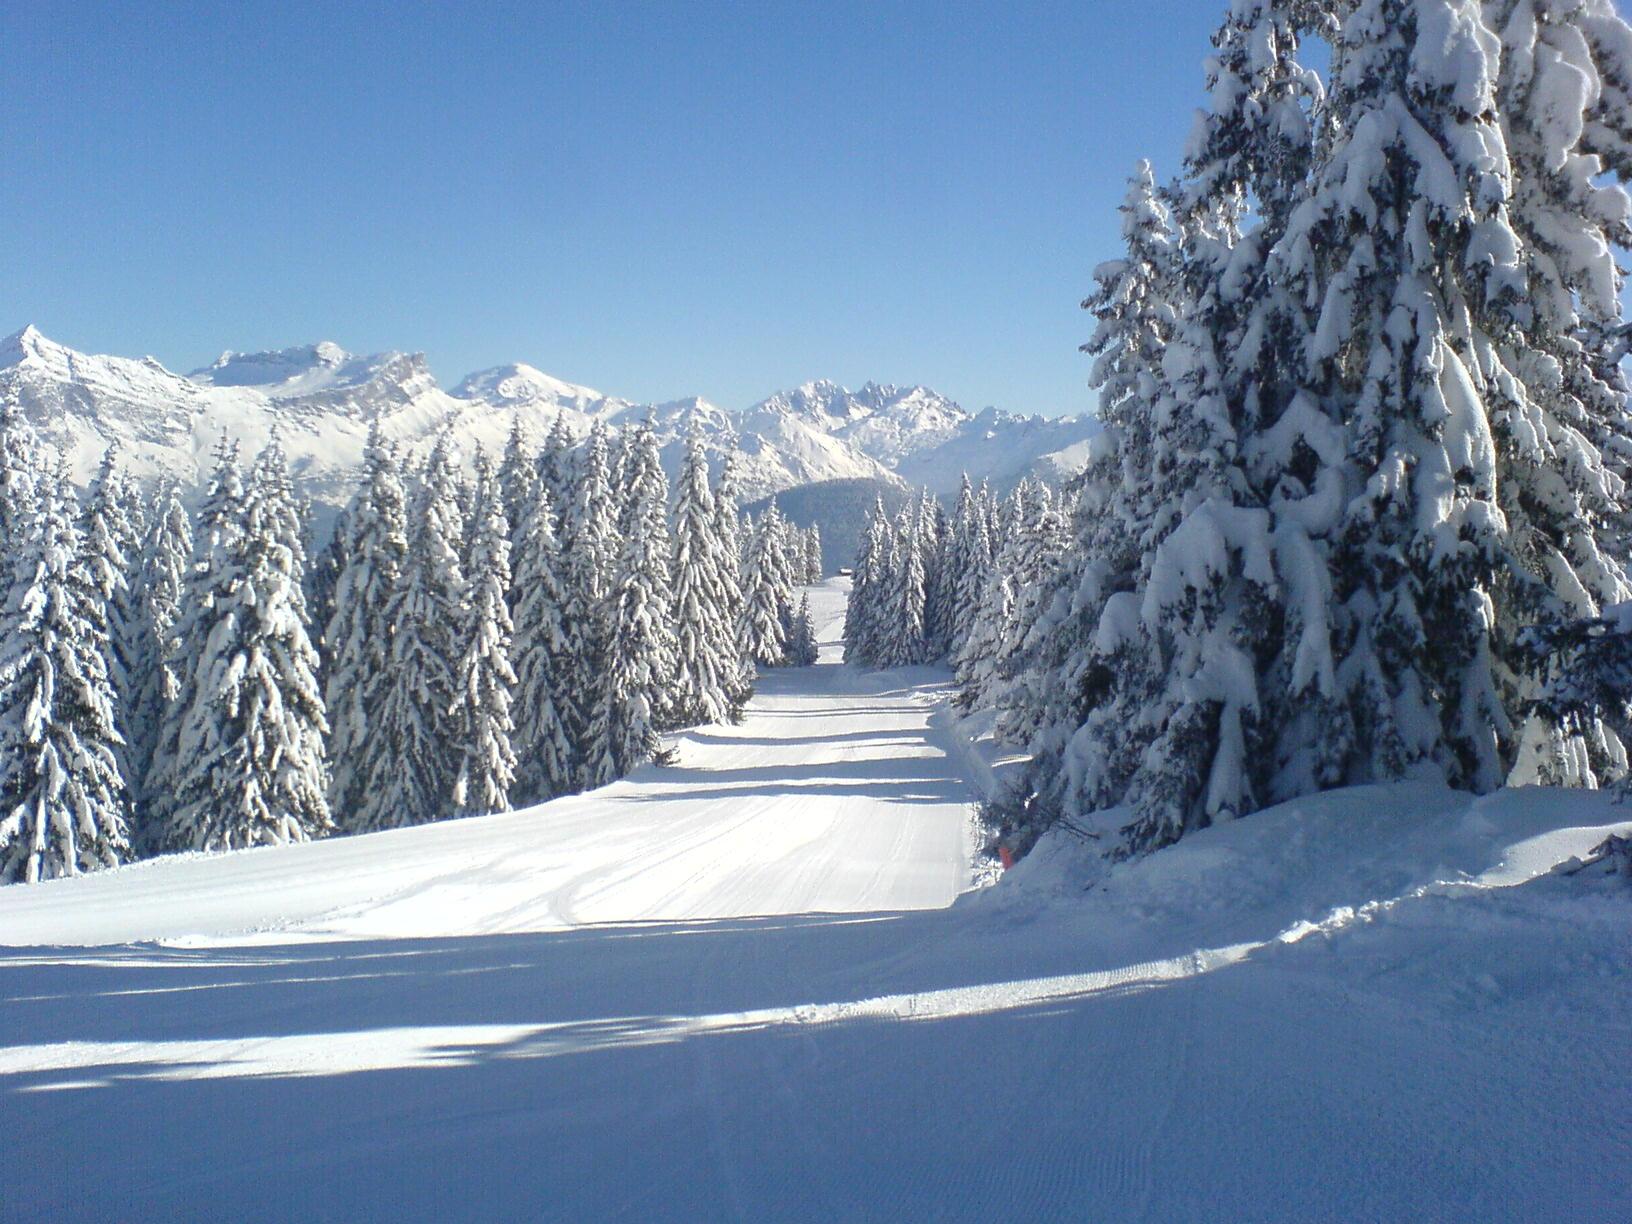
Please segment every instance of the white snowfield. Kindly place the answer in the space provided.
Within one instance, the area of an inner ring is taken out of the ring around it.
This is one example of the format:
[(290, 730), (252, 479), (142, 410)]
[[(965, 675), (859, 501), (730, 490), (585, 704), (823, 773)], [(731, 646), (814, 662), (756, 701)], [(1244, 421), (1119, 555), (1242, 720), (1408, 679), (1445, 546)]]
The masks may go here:
[(768, 676), (744, 724), (680, 736), (680, 764), (532, 811), (288, 849), (156, 862), (80, 880), (0, 891), (0, 1122), (12, 1175), (0, 1190), (0, 1220), (1614, 1220), (1632, 1217), (1632, 888), (1598, 873), (1548, 874), (1632, 822), (1632, 812), (1594, 794), (1528, 791), (1477, 799), (1424, 787), (1366, 788), (1274, 809), (1107, 874), (1067, 837), (1050, 838), (1000, 885), (971, 894), (970, 755), (940, 715), (944, 673), (857, 674), (832, 658), (842, 587), (820, 589), (829, 642), (822, 667)]
[(676, 737), (677, 765), (648, 767), (609, 787), (516, 813), (230, 855), (168, 858), (52, 886), (0, 892), (0, 939), (7, 943), (105, 944), (152, 940), (235, 943), (319, 938), (424, 937), (545, 931), (593, 923), (947, 907), (970, 883), (973, 795), (928, 720), (944, 695), (938, 686), (903, 688), (899, 678), (865, 679), (837, 664), (845, 592), (837, 581), (818, 590), (813, 606), (829, 663), (811, 672), (768, 672), (743, 724), (695, 731)]

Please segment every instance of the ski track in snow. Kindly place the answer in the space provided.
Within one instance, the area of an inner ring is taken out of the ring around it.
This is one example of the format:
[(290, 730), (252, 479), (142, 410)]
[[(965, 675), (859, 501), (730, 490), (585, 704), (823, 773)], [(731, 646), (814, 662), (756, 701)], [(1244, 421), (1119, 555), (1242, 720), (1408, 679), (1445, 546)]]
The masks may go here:
[(1, 891), (0, 1114), (16, 1177), (0, 1193), (1, 1219), (1466, 1220), (1612, 1219), (1632, 1216), (1632, 1086), (1626, 1071), (1632, 907), (1578, 894), (1544, 874), (1627, 816), (1593, 796), (1468, 798), (1423, 790), (1342, 793), (1305, 813), (1271, 813), (1197, 836), (1083, 894), (1068, 846), (1033, 854), (1010, 884), (956, 901), (972, 881), (970, 754), (943, 713), (944, 672), (858, 674), (835, 661), (843, 584), (820, 588), (824, 666), (767, 676), (744, 724), (677, 736), (681, 763), (530, 811), (300, 847), (148, 863), (91, 878)]
[(930, 723), (945, 678), (926, 669), (924, 688), (870, 684), (838, 663), (844, 589), (836, 582), (817, 590), (826, 659), (816, 670), (768, 672), (744, 722), (675, 736), (679, 764), (647, 767), (611, 786), (520, 812), (295, 847), (151, 862), (0, 898), (5, 942), (103, 944), (156, 939), (200, 946), (222, 942), (515, 933), (617, 921), (704, 919), (776, 914), (944, 908), (969, 884), (968, 813), (973, 794)]

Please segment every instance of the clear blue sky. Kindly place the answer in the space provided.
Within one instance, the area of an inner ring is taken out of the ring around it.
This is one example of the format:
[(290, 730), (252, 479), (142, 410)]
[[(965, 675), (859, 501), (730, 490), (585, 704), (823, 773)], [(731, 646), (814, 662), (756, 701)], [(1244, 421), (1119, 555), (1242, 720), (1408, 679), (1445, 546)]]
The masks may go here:
[(1201, 64), (1224, 0), (1083, 0), (1053, 4), (525, 4), (73, 3), (8, 0), (0, 49), (0, 335), (33, 321), (57, 340), (88, 350), (153, 356), (185, 371), (227, 347), (252, 350), (331, 338), (354, 350), (423, 349), (445, 384), (474, 369), (522, 359), (559, 376), (639, 399), (701, 394), (731, 408), (811, 377), (928, 383), (967, 404), (1052, 413), (1090, 408), (1081, 301), (1096, 263), (1116, 251), (1116, 206), (1135, 158), (1148, 155), (1171, 174), (1201, 95)]

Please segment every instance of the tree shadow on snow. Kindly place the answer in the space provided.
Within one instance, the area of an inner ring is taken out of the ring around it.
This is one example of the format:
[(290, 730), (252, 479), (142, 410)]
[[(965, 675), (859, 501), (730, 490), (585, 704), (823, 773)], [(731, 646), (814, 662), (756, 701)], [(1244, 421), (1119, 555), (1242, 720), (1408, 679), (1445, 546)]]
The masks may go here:
[[(1301, 1041), (1320, 998), (1286, 993), (1267, 1011), (1261, 991), (1201, 985), (1234, 978), (1250, 960), (1149, 959), (1151, 947), (1067, 947), (1026, 957), (1028, 979), (1013, 970), (1015, 929), (965, 922), (958, 911), (614, 924), (552, 933), (196, 948), (153, 945), (0, 951), (0, 1105), (12, 1167), (30, 1171), (6, 1186), (5, 1219), (1036, 1218), (1107, 1192), (1137, 1203), (1190, 1171), (1158, 1168), (1152, 1132), (1178, 1082), (1202, 1101), (1256, 1094), (1254, 1115), (1301, 1138), (1324, 1126), (1345, 1151), (1365, 1147), (1376, 1102), (1364, 1097), (1307, 1108), (1296, 1060), (1356, 1060), (1355, 1083), (1414, 1082), (1420, 1060), (1460, 1057), (1454, 1044), (1398, 1049), (1398, 1032), (1375, 1033), (1376, 1015), (1339, 998), (1322, 1014), (1322, 1043)], [(1171, 1141), (1220, 1155), (1219, 1166), (1195, 1166), (1199, 1195), (1276, 1152), (1263, 1127), (1187, 1141), (1183, 1112)], [(1478, 1123), (1478, 1076), (1443, 1076), (1447, 1144)], [(998, 1165), (981, 1154), (1006, 1136), (1025, 1137)], [(1357, 1185), (1376, 1185), (1377, 1163), (1356, 1156)], [(1322, 1188), (1300, 1179), (1283, 1196)], [(1494, 1192), (1513, 1188), (1480, 1168)], [(1133, 1104), (1150, 1084), (1151, 1109)]]

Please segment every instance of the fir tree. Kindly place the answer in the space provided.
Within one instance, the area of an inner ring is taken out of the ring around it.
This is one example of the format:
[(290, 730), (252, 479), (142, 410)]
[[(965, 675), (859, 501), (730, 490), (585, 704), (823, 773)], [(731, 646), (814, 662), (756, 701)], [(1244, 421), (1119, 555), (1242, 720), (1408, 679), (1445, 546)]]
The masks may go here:
[(0, 408), (0, 540), (18, 544), (24, 540), (36, 506), (34, 473), (40, 451), (39, 439), (16, 402), (8, 399)]
[[(1595, 1), (1541, 6), (1466, 0), (1365, 0), (1343, 7), (1241, 0), (1221, 28), (1209, 81), (1214, 106), (1199, 127), (1175, 201), (1183, 240), (1173, 244), (1148, 184), (1130, 198), (1138, 256), (1102, 270), (1096, 341), (1110, 444), (1097, 450), (1078, 507), (1075, 552), (1039, 625), (1049, 626), (1036, 690), (1066, 694), (1046, 714), (1035, 784), (1059, 777), (1062, 811), (1132, 810), (1118, 847), (1136, 852), (1281, 798), (1336, 784), (1425, 776), (1479, 791), (1522, 777), (1592, 782), (1625, 757), (1604, 727), (1566, 729), (1533, 699), (1541, 682), (1523, 647), (1525, 624), (1587, 616), (1628, 589), (1615, 547), (1626, 520), (1621, 379), (1583, 351), (1619, 320), (1605, 218), (1629, 215), (1618, 188), (1598, 180), (1628, 148), (1624, 110), (1594, 111), (1625, 82), (1626, 26)], [(1333, 44), (1330, 93), (1296, 60), (1298, 39), (1311, 29)], [(1142, 283), (1159, 312), (1133, 312)]]
[(794, 616), (788, 650), (789, 665), (796, 667), (810, 667), (818, 661), (819, 650), (811, 615), (808, 593), (802, 595), (799, 607)]
[(489, 479), (492, 473), (492, 465), (484, 449), (477, 445), (471, 459), (471, 472), (467, 475), (460, 465), (455, 467), (455, 487), (460, 516), (460, 549), (459, 558), (462, 570), (468, 577), (471, 571), (478, 526), (485, 521), (488, 513), (487, 499), (490, 494), (498, 495), (499, 490)]
[(164, 843), (175, 848), (218, 850), (305, 840), (331, 831), (323, 741), (328, 728), (317, 677), (318, 659), (309, 637), (301, 568), (304, 557), (300, 519), (281, 446), (275, 435), (258, 458), (249, 480), (238, 526), (211, 570), (208, 610), (201, 618), (203, 649), (195, 668), (191, 702), (183, 714), (178, 741), (176, 805), (164, 828)]
[(515, 792), (524, 803), (540, 802), (570, 790), (576, 778), (566, 712), (573, 708), (571, 695), (563, 688), (573, 671), (567, 654), (571, 639), (564, 621), (566, 595), (562, 576), (562, 560), (554, 532), (555, 515), (547, 488), (541, 481), (525, 514), (519, 538), (514, 579), (515, 670), (517, 674), (514, 742), (519, 756)]
[(1504, 374), (1489, 358), (1492, 326), (1524, 286), (1517, 239), (1508, 221), (1505, 143), (1495, 117), (1495, 72), (1500, 49), (1472, 3), (1365, 0), (1344, 21), (1334, 52), (1334, 125), (1339, 134), (1315, 168), (1311, 192), (1289, 223), (1288, 244), (1309, 244), (1316, 258), (1286, 267), (1291, 281), (1320, 293), (1321, 312), (1307, 356), (1321, 398), (1343, 405), (1345, 483), (1357, 492), (1333, 533), (1331, 568), (1338, 608), (1335, 691), (1348, 734), (1332, 719), (1325, 731), (1351, 746), (1344, 780), (1388, 779), (1429, 770), (1458, 786), (1489, 790), (1505, 776), (1514, 727), (1496, 675), (1498, 571), (1523, 571), (1510, 552), (1499, 505), (1497, 452), (1485, 389), (1498, 390)]
[(34, 882), (114, 865), (129, 855), (126, 796), (117, 755), (121, 746), (108, 664), (110, 652), (100, 588), (84, 562), (66, 472), (59, 461), (40, 486), (38, 503), (23, 539), (9, 541), (18, 551), (17, 581), (3, 609), (5, 634), (0, 645), (0, 819), (0, 879), (10, 882)]
[(688, 433), (674, 512), (674, 552), (672, 565), (676, 643), (675, 722), (680, 726), (737, 721), (740, 716), (740, 663), (732, 607), (737, 598), (737, 559), (727, 551), (709, 482), (708, 460), (700, 431), (695, 427)]
[[(1615, 248), (1632, 245), (1625, 190), (1600, 180), (1611, 167), (1623, 181), (1632, 173), (1632, 116), (1615, 104), (1632, 78), (1632, 38), (1610, 5), (1582, 0), (1545, 4), (1500, 0), (1483, 6), (1503, 45), (1497, 88), (1500, 122), (1512, 172), (1508, 212), (1520, 238), (1525, 287), (1491, 328), (1513, 379), (1489, 398), (1498, 454), (1498, 491), (1512, 551), (1537, 581), (1511, 583), (1499, 635), (1511, 641), (1527, 624), (1589, 619), (1630, 596), (1625, 573), (1629, 539), (1627, 480), (1632, 454), (1625, 379), (1603, 339), (1621, 324)], [(1601, 722), (1564, 722), (1540, 712), (1522, 723), (1514, 781), (1590, 784), (1625, 770), (1623, 749)], [(1532, 672), (1515, 686), (1520, 700), (1533, 696), (1544, 681)]]
[(523, 524), (535, 501), (541, 484), (539, 456), (535, 455), (532, 440), (524, 422), (518, 418), (512, 425), (498, 474), (498, 481), (502, 494), (504, 515), (513, 534), (512, 547), (519, 546)]
[(561, 690), (574, 701), (567, 715), (579, 788), (593, 785), (608, 747), (593, 740), (592, 721), (607, 682), (606, 664), (609, 632), (608, 599), (616, 556), (617, 504), (609, 479), (606, 427), (597, 420), (584, 447), (571, 492), (562, 541), (563, 572), (566, 600), (564, 622), (570, 637), (565, 657), (569, 670)]
[(397, 471), (397, 460), (376, 423), (371, 429), (365, 450), (362, 485), (343, 519), (345, 563), (336, 583), (333, 613), (325, 635), (331, 654), (324, 691), (332, 731), (329, 743), (331, 812), (346, 828), (369, 829), (392, 823), (377, 807), (397, 766), (395, 756), (379, 739), (384, 697), (390, 684), (393, 661), (392, 602), (403, 574), (407, 551), (406, 496)]
[(755, 526), (745, 563), (745, 603), (737, 636), (748, 658), (758, 667), (776, 667), (786, 663), (788, 631), (791, 626), (793, 584), (785, 568), (786, 551), (783, 542), (783, 521), (773, 500)]
[[(339, 513), (326, 543), (313, 557), (306, 569), (305, 591), (308, 611), (313, 628), (313, 639), (322, 660), (325, 674), (331, 669), (335, 661), (335, 643), (328, 637), (328, 629), (335, 616), (339, 581), (348, 564), (348, 553), (353, 533), (349, 518), (351, 511), (349, 506)], [(311, 524), (312, 516), (309, 506), (301, 515), (304, 522)], [(367, 464), (367, 451), (365, 447), (365, 469)]]
[(164, 643), (164, 660), (175, 676), (174, 697), (166, 706), (143, 786), (143, 840), (159, 849), (174, 846), (172, 823), (178, 809), (182, 772), (187, 763), (184, 740), (191, 711), (199, 702), (203, 663), (217, 619), (217, 606), (234, 595), (241, 573), (245, 489), (237, 442), (224, 433), (217, 445), (215, 461), (200, 509), (180, 605), (180, 614), (168, 641)]
[(876, 498), (858, 547), (853, 569), (852, 586), (847, 598), (844, 657), (847, 662), (872, 663), (877, 660), (879, 607), (886, 584), (885, 557), (890, 529), (882, 496)]
[(986, 586), (991, 576), (995, 552), (990, 526), (989, 495), (983, 482), (979, 491), (970, 497), (967, 524), (960, 528), (954, 523), (956, 563), (958, 567), (955, 579), (953, 631), (949, 642), (950, 656), (955, 661), (962, 654), (985, 596)]
[(90, 611), (102, 619), (97, 635), (105, 641), (108, 679), (115, 696), (115, 716), (120, 745), (116, 752), (123, 779), (134, 778), (130, 756), (127, 717), (135, 698), (131, 658), (136, 647), (136, 603), (132, 593), (134, 570), (139, 555), (140, 535), (130, 511), (130, 494), (117, 458), (117, 446), (109, 448), (89, 488), (80, 512), (78, 537), (84, 550), (81, 561), (97, 595)]
[(656, 705), (660, 727), (673, 727), (675, 679), (678, 667), (673, 614), (673, 543), (669, 514), (669, 482), (662, 463), (653, 421), (650, 416), (625, 435), (619, 528), (620, 551), (627, 551), (628, 537), (639, 534), (647, 542), (641, 568), (643, 585), (663, 602), (652, 618), (657, 631), (651, 638), (653, 647), (652, 668), (660, 687)]
[(924, 586), (922, 619), (923, 625), (919, 650), (920, 662), (926, 662), (941, 657), (940, 627), (944, 621), (944, 614), (939, 603), (941, 592), (941, 571), (945, 562), (945, 514), (937, 501), (925, 489), (920, 495), (917, 511), (916, 529), (924, 576)]
[(1059, 571), (1071, 536), (1066, 516), (1058, 509), (1051, 489), (1037, 481), (1030, 484), (1025, 521), (1012, 536), (998, 565), (1010, 582), (1012, 590), (1010, 605), (999, 621), (1004, 627), (993, 657), (994, 670), (1003, 687), (993, 697), (1001, 709), (997, 725), (999, 735), (1010, 742), (1026, 743), (1041, 729), (1051, 699), (1053, 679), (1036, 666), (1045, 656), (1043, 642), (1054, 623)]
[(989, 544), (990, 556), (994, 557), (1002, 545), (1005, 526), (1003, 511), (1003, 501), (991, 491), (988, 481), (983, 480), (978, 493), (977, 502), (985, 517)]
[(1003, 643), (1009, 635), (1015, 600), (1015, 588), (1012, 576), (995, 566), (987, 573), (987, 587), (970, 631), (954, 663), (958, 691), (955, 702), (960, 709), (974, 710), (987, 703), (998, 689), (998, 662)]
[(154, 764), (162, 729), (182, 701), (184, 658), (178, 630), (188, 589), (193, 544), (192, 523), (181, 503), (179, 489), (172, 481), (161, 488), (154, 498), (147, 537), (143, 547), (139, 586), (140, 602), (136, 623), (138, 644), (132, 655), (135, 701), (127, 720), (131, 732), (128, 750), (130, 765), (128, 790), (133, 798), (132, 842), (139, 849), (146, 849), (157, 829), (149, 817), (156, 802), (147, 785), (155, 775)]
[(565, 516), (572, 504), (575, 481), (574, 440), (563, 412), (558, 412), (554, 420), (538, 459), (538, 476), (542, 487), (548, 495), (557, 517), (552, 525), (553, 533), (558, 540), (562, 540), (565, 527)]
[(470, 601), (455, 678), (457, 686), (454, 718), (462, 759), (453, 789), (452, 806), (459, 812), (480, 813), (508, 810), (517, 761), (511, 743), (511, 701), (517, 679), (511, 665), (512, 627), (508, 606), (511, 579), (509, 530), (498, 481), (485, 461), (478, 461), (478, 506), (481, 512), (470, 550)]
[(359, 830), (418, 824), (448, 816), (462, 757), (461, 729), (455, 716), (458, 694), (454, 670), (467, 625), (467, 584), (460, 561), (463, 523), (458, 497), (460, 481), (447, 437), (438, 440), (412, 498), (402, 572), (386, 605), (392, 655), (364, 774), (379, 786), (358, 825)]
[(968, 475), (964, 472), (952, 515), (943, 521), (939, 561), (928, 600), (929, 618), (926, 628), (926, 649), (931, 659), (952, 658), (968, 631), (970, 621), (976, 609), (963, 607), (960, 597), (960, 575), (971, 562), (972, 541), (973, 489)]
[[(792, 587), (802, 586), (808, 581), (804, 532), (799, 526), (784, 518), (781, 530), (782, 554), (782, 567)], [(790, 602), (790, 627), (793, 609)]]
[(923, 662), (925, 657), (924, 619), (927, 584), (922, 519), (916, 508), (908, 504), (897, 517), (894, 534), (896, 543), (893, 561), (893, 589), (882, 660), (886, 666), (908, 666)]
[(714, 493), (714, 510), (716, 534), (721, 552), (721, 587), (723, 594), (722, 606), (727, 625), (731, 626), (734, 637), (735, 678), (727, 680), (726, 692), (732, 709), (740, 712), (752, 695), (755, 670), (741, 634), (745, 604), (743, 581), (745, 566), (739, 517), (739, 479), (740, 453), (734, 446), (726, 451)]
[(809, 584), (820, 583), (826, 574), (822, 551), (822, 541), (819, 525), (813, 523), (807, 530), (805, 538), (805, 581)]
[(621, 544), (608, 594), (605, 675), (592, 721), (589, 785), (607, 784), (658, 754), (657, 728), (661, 725), (674, 676), (676, 649), (672, 620), (673, 597), (669, 575), (670, 540), (667, 525), (668, 490), (651, 424), (646, 421), (631, 432), (624, 444), (625, 512), (620, 528)]

